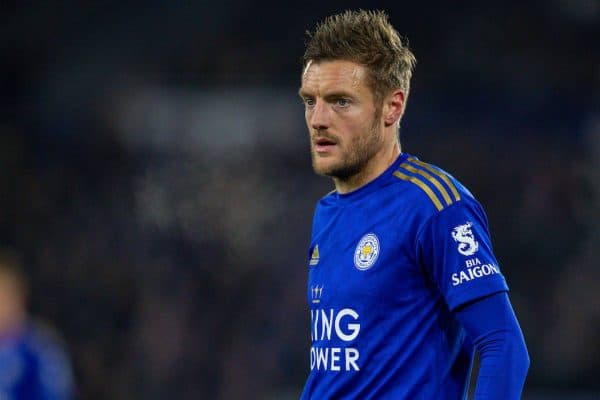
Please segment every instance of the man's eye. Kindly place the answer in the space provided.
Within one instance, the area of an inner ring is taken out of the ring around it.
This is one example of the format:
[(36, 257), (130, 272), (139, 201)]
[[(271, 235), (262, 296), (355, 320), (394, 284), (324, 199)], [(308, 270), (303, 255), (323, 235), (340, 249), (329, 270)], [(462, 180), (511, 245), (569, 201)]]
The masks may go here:
[(350, 105), (350, 100), (343, 98), (339, 98), (341, 99), (337, 99), (337, 105), (341, 107), (346, 107)]
[(315, 100), (311, 98), (304, 98), (303, 101), (305, 105), (305, 106), (310, 107), (314, 106)]

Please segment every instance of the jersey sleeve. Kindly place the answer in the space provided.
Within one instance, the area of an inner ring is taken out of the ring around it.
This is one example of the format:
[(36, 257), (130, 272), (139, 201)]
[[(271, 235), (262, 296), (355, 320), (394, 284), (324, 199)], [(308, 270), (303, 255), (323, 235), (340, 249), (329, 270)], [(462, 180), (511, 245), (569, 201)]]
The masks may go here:
[(442, 294), (451, 310), (471, 301), (497, 292), (508, 291), (506, 281), (501, 273), (496, 259), (493, 253), (486, 216), (480, 205), (474, 200), (458, 202), (434, 215), (428, 220), (418, 234), (416, 246), (417, 256), (421, 265)]
[(498, 293), (467, 304), (456, 311), (456, 317), (461, 322), (479, 354), (480, 362), (474, 399), (481, 400), (497, 400), (520, 399), (530, 361), (524, 338), (508, 297), (506, 293)]

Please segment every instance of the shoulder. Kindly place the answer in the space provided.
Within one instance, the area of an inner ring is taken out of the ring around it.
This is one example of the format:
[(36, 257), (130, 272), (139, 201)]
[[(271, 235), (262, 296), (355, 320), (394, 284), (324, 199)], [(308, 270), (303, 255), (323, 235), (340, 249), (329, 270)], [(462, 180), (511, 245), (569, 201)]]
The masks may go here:
[(27, 342), (30, 346), (35, 348), (49, 346), (61, 346), (63, 340), (60, 334), (53, 326), (46, 322), (38, 319), (33, 319), (28, 322), (26, 330), (26, 338)]
[(326, 203), (331, 202), (335, 201), (337, 193), (338, 192), (334, 189), (332, 189), (324, 195), (319, 199), (317, 204), (323, 203), (328, 204)]
[(439, 213), (451, 206), (457, 204), (469, 204), (477, 202), (469, 190), (448, 172), (437, 166), (420, 160), (416, 157), (409, 155), (398, 167), (392, 174), (397, 179), (395, 183), (397, 188), (405, 198), (409, 198), (412, 202), (411, 206), (425, 214), (430, 215), (434, 215)]
[(56, 329), (43, 321), (36, 320), (29, 323), (26, 341), (30, 354), (36, 360), (39, 371), (42, 386), (47, 390), (53, 393), (67, 393), (71, 390), (73, 377), (72, 376), (71, 365), (64, 340)]
[(25, 338), (25, 344), (32, 357), (36, 359), (41, 368), (48, 366), (54, 369), (69, 368), (69, 363), (66, 345), (62, 337), (54, 327), (42, 321), (37, 320), (30, 321)]

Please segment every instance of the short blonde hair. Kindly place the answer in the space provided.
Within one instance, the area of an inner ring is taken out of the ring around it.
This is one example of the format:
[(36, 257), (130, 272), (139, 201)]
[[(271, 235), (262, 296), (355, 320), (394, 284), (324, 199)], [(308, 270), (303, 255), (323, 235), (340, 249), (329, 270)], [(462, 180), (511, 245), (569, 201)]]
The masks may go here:
[(406, 102), (410, 88), (410, 81), (416, 60), (408, 45), (407, 41), (403, 40), (388, 20), (388, 16), (382, 11), (347, 11), (328, 17), (316, 27), (315, 32), (307, 32), (308, 39), (303, 59), (304, 68), (310, 62), (341, 60), (351, 61), (365, 66), (369, 73), (367, 83), (372, 90), (376, 101), (380, 102), (390, 91), (398, 88), (403, 90)]

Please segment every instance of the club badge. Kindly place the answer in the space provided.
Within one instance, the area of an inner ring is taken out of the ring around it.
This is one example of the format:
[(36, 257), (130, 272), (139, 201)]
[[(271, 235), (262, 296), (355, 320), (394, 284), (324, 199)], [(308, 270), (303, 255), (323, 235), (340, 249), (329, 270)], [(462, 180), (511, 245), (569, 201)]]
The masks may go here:
[(376, 235), (372, 233), (369, 233), (362, 237), (357, 246), (355, 250), (354, 257), (354, 264), (356, 268), (362, 271), (370, 269), (374, 264), (378, 257), (380, 248), (379, 241)]

